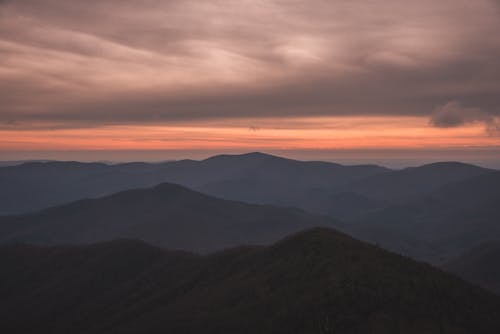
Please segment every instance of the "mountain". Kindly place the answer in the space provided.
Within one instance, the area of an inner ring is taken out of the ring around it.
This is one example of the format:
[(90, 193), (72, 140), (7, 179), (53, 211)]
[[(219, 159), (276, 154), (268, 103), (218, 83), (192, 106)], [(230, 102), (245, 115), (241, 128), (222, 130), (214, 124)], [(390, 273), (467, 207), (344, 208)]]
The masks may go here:
[[(427, 195), (388, 207), (370, 215), (353, 224), (345, 225), (345, 231), (361, 239), (377, 243), (390, 250), (435, 263), (440, 264), (448, 261), (469, 249), (492, 239), (500, 239), (500, 172), (491, 172), (446, 185)], [(401, 238), (402, 234), (409, 239), (406, 243), (407, 249), (401, 249)], [(419, 247), (411, 247), (412, 243)]]
[(240, 169), (240, 160), (252, 159), (253, 164), (242, 163), (248, 169), (236, 177), (232, 175), (223, 179), (209, 182), (197, 188), (204, 192), (219, 197), (257, 203), (295, 205), (296, 200), (306, 192), (316, 189), (331, 189), (344, 185), (353, 180), (388, 171), (388, 169), (382, 167), (371, 165), (345, 166), (333, 163), (314, 161), (300, 161), (276, 157), (259, 153), (254, 153), (249, 155), (237, 156), (219, 156), (208, 160), (214, 161), (228, 170)]
[[(415, 199), (428, 194), (448, 184), (465, 180), (489, 173), (493, 170), (456, 162), (447, 162), (435, 163), (417, 167), (407, 168), (402, 170), (376, 169), (372, 166), (339, 166), (335, 169), (330, 165), (325, 166), (320, 162), (309, 162), (309, 169), (305, 169), (301, 162), (290, 162), (288, 170), (272, 158), (255, 170), (243, 178), (230, 178), (220, 181), (206, 184), (199, 189), (203, 192), (224, 198), (256, 203), (267, 203), (298, 207), (313, 213), (329, 215), (333, 217), (350, 221), (360, 219), (367, 215), (384, 208), (406, 201)], [(317, 170), (312, 170), (313, 165)]]
[(400, 202), (404, 199), (425, 195), (447, 184), (477, 176), (492, 171), (480, 167), (454, 162), (437, 163), (395, 171), (372, 165), (346, 166), (328, 162), (291, 160), (262, 153), (255, 152), (238, 155), (219, 155), (201, 161), (183, 160), (158, 163), (131, 163), (111, 165), (100, 163), (56, 162), (31, 162), (16, 166), (0, 167), (0, 214), (15, 214), (31, 212), (85, 198), (96, 198), (129, 189), (151, 187), (164, 182), (177, 183), (213, 196), (252, 203), (298, 207), (311, 212), (349, 220), (359, 219), (364, 215)]
[(274, 333), (375, 333), (494, 333), (500, 331), (500, 298), (430, 266), (382, 250), (328, 229), (315, 229), (291, 236), (271, 246), (263, 247), (242, 247), (204, 256), (162, 250), (137, 241), (123, 240), (92, 245), (45, 247), (22, 245), (0, 245), (0, 330), (5, 333), (74, 333)]
[(19, 165), (30, 162), (34, 162), (31, 160), (21, 160), (17, 161), (0, 161), (0, 167), (14, 166)]
[(500, 267), (499, 263), (500, 259), (500, 241), (494, 241), (490, 242), (484, 243), (468, 251), (464, 254), (450, 261), (443, 266), (444, 269), (480, 286), (495, 292), (500, 295)]
[(41, 244), (73, 244), (88, 243), (123, 238), (141, 239), (153, 244), (175, 249), (205, 252), (248, 243), (259, 244), (272, 242), (292, 232), (316, 226), (333, 226), (333, 219), (312, 215), (297, 209), (248, 204), (214, 198), (174, 184), (163, 183), (153, 188), (130, 190), (101, 198), (81, 200), (65, 205), (30, 214), (0, 217), (0, 242), (14, 242), (18, 241)]
[[(220, 155), (200, 161), (184, 160), (160, 163), (133, 163), (110, 165), (99, 163), (55, 162), (35, 162), (0, 168), (0, 213), (25, 213), (86, 198), (98, 198), (127, 189), (153, 187), (164, 182), (174, 182), (210, 195), (226, 199), (299, 208), (315, 214), (326, 215), (347, 222), (341, 227), (344, 231), (364, 240), (376, 243), (393, 251), (437, 264), (442, 264), (467, 250), (500, 234), (497, 222), (500, 216), (496, 202), (500, 196), (498, 182), (493, 179), (499, 172), (461, 163), (451, 162), (437, 163), (395, 171), (376, 166), (344, 166), (332, 163), (292, 160), (256, 152), (239, 155)], [(146, 237), (126, 229), (117, 234), (114, 228), (109, 232), (99, 230), (96, 236), (144, 238), (156, 244), (163, 245), (155, 234), (155, 228), (149, 227)], [(69, 237), (70, 232), (64, 232), (68, 242), (109, 240), (88, 237), (92, 230), (86, 231), (82, 220), (78, 236)], [(24, 236), (32, 235), (35, 241), (51, 240), (51, 236), (31, 234), (24, 230)], [(213, 250), (212, 245), (204, 245), (203, 250)], [(136, 213), (127, 211), (126, 217), (133, 217)], [(15, 218), (1, 218), (0, 221), (9, 221)], [(120, 210), (116, 209), (115, 217), (120, 217)]]
[(366, 196), (370, 198), (381, 200), (400, 201), (402, 198), (413, 197), (427, 194), (440, 188), (450, 183), (461, 181), (491, 172), (491, 170), (472, 165), (456, 162), (439, 162), (416, 167), (412, 167), (369, 176), (352, 182), (345, 186), (348, 191)]
[(183, 160), (160, 163), (131, 163), (111, 165), (99, 163), (57, 162), (35, 162), (14, 166), (0, 168), (0, 214), (15, 214), (31, 212), (85, 198), (94, 198), (129, 189), (151, 187), (164, 182), (177, 183), (219, 197), (258, 203), (291, 205), (294, 198), (314, 188), (329, 188), (342, 185), (352, 180), (388, 171), (383, 167), (365, 165), (361, 166), (344, 166), (332, 163), (309, 161), (298, 161), (255, 152), (239, 155), (220, 155), (201, 161)]

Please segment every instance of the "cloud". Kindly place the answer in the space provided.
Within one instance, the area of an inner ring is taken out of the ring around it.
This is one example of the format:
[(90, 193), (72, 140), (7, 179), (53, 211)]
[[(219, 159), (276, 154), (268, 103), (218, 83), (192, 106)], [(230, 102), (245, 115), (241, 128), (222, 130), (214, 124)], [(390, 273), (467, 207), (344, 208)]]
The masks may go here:
[(497, 133), (500, 129), (500, 124), (494, 115), (475, 107), (469, 107), (463, 106), (459, 101), (451, 101), (435, 109), (430, 118), (430, 124), (436, 127), (443, 128), (452, 128), (474, 123), (484, 123), (488, 132), (491, 133)]
[(493, 121), (493, 116), (490, 114), (485, 112), (478, 108), (472, 107), (466, 107), (455, 101), (451, 101), (435, 109), (430, 119), (430, 123), (435, 126), (445, 128), (458, 127), (469, 123), (480, 122), (488, 123)]
[(500, 111), (500, 42), (497, 36), (500, 26), (498, 3), (491, 0), (457, 0), (402, 2), (397, 0), (349, 1), (296, 0), (290, 1), (268, 0), (217, 1), (203, 2), (191, 0), (108, 0), (84, 2), (75, 0), (0, 0), (0, 123), (14, 119), (19, 127), (47, 122), (69, 127), (115, 124), (235, 119), (249, 117), (329, 116), (344, 115), (405, 115), (428, 116), (433, 107), (452, 97), (497, 116)]

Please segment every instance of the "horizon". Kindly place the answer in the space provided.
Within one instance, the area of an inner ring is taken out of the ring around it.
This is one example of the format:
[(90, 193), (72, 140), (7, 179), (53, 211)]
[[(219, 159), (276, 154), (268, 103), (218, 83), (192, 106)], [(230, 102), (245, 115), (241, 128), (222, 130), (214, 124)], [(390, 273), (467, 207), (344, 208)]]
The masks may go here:
[[(147, 151), (135, 152), (135, 155), (143, 156), (143, 159), (128, 159), (127, 156), (134, 156), (129, 152), (107, 152), (109, 151), (99, 152), (91, 151), (89, 152), (52, 152), (53, 155), (39, 152), (37, 156), (33, 158), (9, 159), (0, 159), (0, 167), (8, 166), (32, 162), (71, 162), (117, 164), (138, 162), (151, 163), (162, 163), (183, 160), (190, 160), (201, 161), (218, 156), (238, 156), (252, 154), (254, 153), (301, 161), (319, 161), (339, 164), (348, 166), (359, 165), (375, 165), (392, 169), (402, 169), (412, 167), (417, 167), (435, 163), (455, 162), (473, 165), (485, 168), (500, 170), (500, 161), (496, 159), (489, 160), (476, 155), (465, 159), (454, 159), (455, 155), (451, 155), (449, 159), (443, 159), (443, 152), (436, 152), (434, 158), (424, 158), (414, 155), (403, 157), (381, 158), (374, 157), (374, 152), (367, 153), (351, 152), (309, 152), (258, 151), (248, 151), (208, 152), (204, 151), (198, 152), (192, 152), (186, 156), (184, 152)], [(118, 154), (118, 158), (112, 159), (113, 153)], [(425, 156), (428, 156), (428, 152), (419, 152)], [(101, 155), (101, 159), (94, 157)], [(463, 157), (462, 151), (460, 156)]]

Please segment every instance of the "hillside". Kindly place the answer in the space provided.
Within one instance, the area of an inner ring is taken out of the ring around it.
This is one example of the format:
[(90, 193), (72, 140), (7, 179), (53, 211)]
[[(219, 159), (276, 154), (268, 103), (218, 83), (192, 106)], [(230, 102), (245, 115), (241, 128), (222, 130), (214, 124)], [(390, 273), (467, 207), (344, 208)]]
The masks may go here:
[[(428, 261), (440, 264), (448, 261), (469, 249), (492, 239), (500, 239), (500, 172), (491, 172), (464, 180), (448, 184), (427, 195), (386, 208), (370, 215), (355, 223), (345, 226), (345, 230), (357, 237), (371, 242), (375, 242), (388, 249)], [(407, 249), (400, 248), (402, 234), (413, 240), (406, 243)], [(422, 252), (422, 245), (426, 246), (426, 251), (432, 248), (432, 252)], [(412, 248), (412, 243), (418, 247)]]
[(170, 248), (204, 252), (212, 251), (243, 244), (263, 244), (272, 242), (290, 233), (316, 226), (331, 226), (335, 223), (333, 219), (311, 215), (297, 209), (248, 204), (214, 198), (188, 189), (178, 185), (164, 183), (153, 188), (129, 190), (102, 198), (82, 200), (65, 205), (30, 214), (0, 217), (0, 242), (14, 242), (18, 241), (41, 244), (81, 244), (123, 238), (141, 239), (153, 244)]
[(291, 236), (269, 247), (242, 247), (206, 256), (166, 251), (141, 243), (126, 240), (87, 246), (42, 247), (22, 245), (0, 246), (0, 315), (0, 331), (7, 333), (136, 333), (295, 333), (494, 333), (500, 331), (500, 298), (429, 266), (387, 252), (328, 229), (316, 229)]
[(500, 241), (492, 241), (480, 245), (468, 251), (456, 258), (443, 265), (444, 269), (480, 286), (495, 292), (500, 295)]

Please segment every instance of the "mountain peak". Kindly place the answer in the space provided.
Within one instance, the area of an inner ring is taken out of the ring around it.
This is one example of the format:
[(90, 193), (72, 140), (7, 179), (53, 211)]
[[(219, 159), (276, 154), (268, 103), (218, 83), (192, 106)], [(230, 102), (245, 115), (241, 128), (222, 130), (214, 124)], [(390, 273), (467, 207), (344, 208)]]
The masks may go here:
[(347, 235), (332, 229), (325, 227), (315, 227), (310, 229), (290, 235), (274, 245), (275, 248), (294, 254), (298, 252), (301, 254), (307, 253), (320, 255), (318, 254), (328, 253), (332, 250), (335, 254), (335, 250), (348, 248), (356, 244), (362, 244)]
[(280, 159), (285, 159), (280, 157), (256, 151), (257, 152), (251, 152), (240, 154), (228, 154), (216, 155), (208, 158), (203, 161), (207, 161), (216, 160), (237, 159), (243, 159), (248, 160), (246, 159), (256, 160), (267, 159), (271, 158)]
[(455, 161), (443, 161), (441, 162), (436, 162), (427, 164), (417, 167), (413, 167), (413, 169), (450, 169), (455, 170), (460, 169), (481, 170), (486, 170), (488, 169), (482, 167), (471, 164)]

